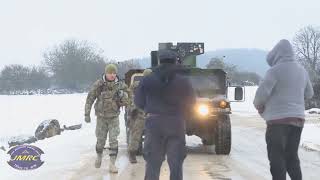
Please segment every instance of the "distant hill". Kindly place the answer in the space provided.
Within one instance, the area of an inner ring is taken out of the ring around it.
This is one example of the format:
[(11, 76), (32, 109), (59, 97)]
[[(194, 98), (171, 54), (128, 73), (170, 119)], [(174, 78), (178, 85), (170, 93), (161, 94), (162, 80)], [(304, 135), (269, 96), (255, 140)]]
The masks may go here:
[[(209, 62), (211, 58), (216, 57), (221, 57), (225, 56), (224, 60), (228, 63), (233, 64), (237, 66), (239, 70), (252, 72), (256, 72), (258, 74), (262, 76), (264, 75), (268, 68), (268, 66), (265, 59), (266, 59), (267, 51), (262, 50), (258, 49), (220, 49), (222, 50), (210, 51), (206, 52), (204, 55), (198, 56), (197, 65), (198, 67), (205, 68), (205, 67)], [(147, 68), (151, 66), (150, 59), (151, 58), (148, 57), (144, 58), (138, 59), (139, 64), (144, 68)]]
[(205, 54), (198, 57), (198, 66), (203, 68), (207, 65), (211, 58), (216, 57), (221, 57), (225, 56), (225, 58), (224, 58), (227, 63), (236, 65), (239, 69), (240, 70), (244, 71), (255, 72), (260, 75), (263, 76), (267, 70), (268, 66), (266, 62), (266, 58), (267, 52), (262, 50), (256, 49), (220, 49), (222, 50), (210, 51), (205, 53)]

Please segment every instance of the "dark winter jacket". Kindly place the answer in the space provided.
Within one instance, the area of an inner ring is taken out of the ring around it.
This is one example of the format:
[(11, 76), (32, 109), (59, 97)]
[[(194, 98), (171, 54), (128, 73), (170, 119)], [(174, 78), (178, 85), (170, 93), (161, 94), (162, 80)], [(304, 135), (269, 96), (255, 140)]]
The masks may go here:
[(181, 76), (176, 73), (180, 66), (172, 65), (162, 65), (156, 69), (155, 69), (153, 73), (146, 77), (142, 79), (135, 93), (134, 101), (137, 106), (142, 109), (147, 113), (155, 115), (159, 115), (163, 117), (179, 117), (175, 119), (183, 119), (183, 116), (189, 112), (191, 107), (195, 101), (195, 97), (193, 89), (188, 79)]

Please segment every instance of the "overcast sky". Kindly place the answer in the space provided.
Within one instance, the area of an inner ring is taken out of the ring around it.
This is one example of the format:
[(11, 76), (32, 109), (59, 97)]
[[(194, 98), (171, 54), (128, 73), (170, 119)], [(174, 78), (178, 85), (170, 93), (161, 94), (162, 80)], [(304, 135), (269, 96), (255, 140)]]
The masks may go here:
[(320, 0), (314, 0), (125, 0), (4, 0), (0, 0), (0, 69), (6, 64), (17, 63), (27, 65), (40, 64), (43, 52), (63, 40), (72, 38), (90, 41), (102, 49), (106, 57), (121, 60), (137, 57), (148, 56), (151, 49), (157, 49), (157, 42), (178, 41), (190, 41), (205, 42), (206, 51), (224, 48), (256, 48), (268, 50), (281, 38), (291, 39), (298, 30), (307, 25), (320, 26)]

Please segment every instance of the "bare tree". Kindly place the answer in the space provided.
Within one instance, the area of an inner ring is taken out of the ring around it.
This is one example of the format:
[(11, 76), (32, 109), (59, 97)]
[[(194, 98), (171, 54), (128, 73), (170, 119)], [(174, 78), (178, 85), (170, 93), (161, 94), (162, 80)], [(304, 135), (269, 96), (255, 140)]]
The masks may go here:
[(236, 65), (230, 64), (224, 61), (223, 58), (213, 57), (206, 66), (206, 68), (211, 69), (223, 69), (226, 73), (227, 71), (227, 75), (231, 83), (235, 85), (258, 85), (261, 78), (257, 73), (251, 72), (240, 71), (237, 67)]
[(71, 39), (63, 42), (59, 45), (53, 48), (48, 51), (43, 55), (44, 59), (44, 63), (47, 67), (53, 76), (56, 85), (61, 88), (65, 88), (75, 90), (83, 89), (92, 84), (92, 82), (104, 72), (105, 61), (102, 55), (102, 51), (96, 48), (86, 41), (80, 41)]
[(223, 59), (224, 58), (213, 57), (215, 58), (211, 58), (211, 59), (207, 65), (206, 64), (206, 68), (211, 69), (222, 69), (228, 73), (228, 74), (232, 74), (237, 71), (237, 66), (235, 65), (226, 63)]
[(47, 74), (43, 68), (39, 67), (31, 67), (33, 68), (26, 67), (22, 65), (8, 65), (1, 71), (0, 75), (0, 79), (1, 91), (4, 93), (8, 93), (12, 92), (16, 93), (24, 91), (28, 92), (32, 90), (44, 90), (48, 88), (49, 88), (50, 84), (49, 78)]
[(317, 78), (317, 73), (319, 76), (320, 62), (320, 29), (312, 26), (308, 26), (300, 30), (295, 36), (293, 41), (293, 45), (296, 53), (297, 58), (300, 62), (300, 63), (304, 65), (309, 72), (310, 76), (313, 81)]

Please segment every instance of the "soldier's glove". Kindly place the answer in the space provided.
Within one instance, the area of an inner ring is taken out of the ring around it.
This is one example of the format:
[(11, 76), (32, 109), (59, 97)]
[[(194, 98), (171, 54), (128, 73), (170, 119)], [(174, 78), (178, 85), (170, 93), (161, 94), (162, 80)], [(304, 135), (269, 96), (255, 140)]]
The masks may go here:
[(91, 121), (91, 120), (90, 116), (85, 116), (85, 121), (86, 123), (90, 123)]
[(118, 90), (117, 92), (117, 96), (119, 99), (123, 98), (124, 94), (124, 91), (122, 90)]

